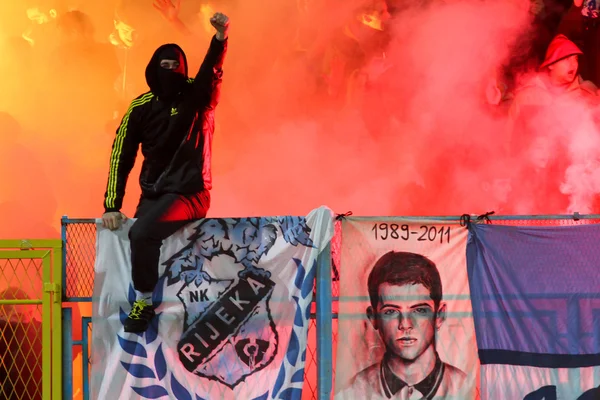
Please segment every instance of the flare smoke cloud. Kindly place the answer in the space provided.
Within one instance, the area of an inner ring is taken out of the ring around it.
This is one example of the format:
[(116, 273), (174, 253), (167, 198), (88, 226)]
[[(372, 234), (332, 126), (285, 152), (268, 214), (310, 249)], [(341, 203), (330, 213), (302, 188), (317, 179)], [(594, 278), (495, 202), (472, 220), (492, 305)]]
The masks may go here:
[[(132, 99), (146, 90), (143, 70), (155, 48), (166, 42), (179, 42), (190, 58), (190, 72), (198, 68), (212, 35), (206, 22), (211, 12), (218, 10), (229, 14), (232, 25), (213, 151), (213, 190), (210, 217), (289, 214), (302, 215), (324, 203), (338, 212), (352, 210), (355, 215), (428, 215), (478, 213), (544, 212), (520, 194), (529, 181), (519, 173), (532, 159), (527, 151), (508, 156), (511, 138), (502, 108), (488, 103), (501, 69), (514, 54), (527, 52), (525, 37), (530, 28), (530, 16), (522, 1), (435, 1), (399, 7), (378, 1), (309, 1), (305, 2), (217, 0), (208, 4), (195, 0), (183, 1), (179, 17), (196, 35), (184, 38), (148, 1), (134, 0), (87, 2), (63, 0), (30, 0), (23, 2), (4, 2), (0, 7), (1, 88), (0, 109), (0, 219), (0, 237), (57, 236), (60, 216), (100, 217), (107, 176), (110, 148), (121, 116)], [(565, 124), (578, 123), (566, 133), (538, 133), (551, 144), (542, 149), (549, 158), (567, 155), (565, 168), (557, 173), (556, 191), (570, 197), (570, 206), (551, 212), (590, 211), (595, 194), (600, 191), (597, 147), (598, 133), (592, 116), (578, 112), (561, 114)], [(138, 179), (140, 158), (131, 174), (123, 212), (132, 217), (139, 197)]]

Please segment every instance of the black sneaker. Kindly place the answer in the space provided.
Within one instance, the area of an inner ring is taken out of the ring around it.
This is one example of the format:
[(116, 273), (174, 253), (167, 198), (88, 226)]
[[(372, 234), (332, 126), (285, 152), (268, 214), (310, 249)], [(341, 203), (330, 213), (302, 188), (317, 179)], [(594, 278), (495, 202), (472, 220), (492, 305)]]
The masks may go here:
[(124, 323), (124, 328), (125, 332), (132, 333), (140, 333), (144, 332), (148, 329), (150, 321), (152, 320), (155, 315), (154, 307), (143, 299), (134, 302), (132, 309)]

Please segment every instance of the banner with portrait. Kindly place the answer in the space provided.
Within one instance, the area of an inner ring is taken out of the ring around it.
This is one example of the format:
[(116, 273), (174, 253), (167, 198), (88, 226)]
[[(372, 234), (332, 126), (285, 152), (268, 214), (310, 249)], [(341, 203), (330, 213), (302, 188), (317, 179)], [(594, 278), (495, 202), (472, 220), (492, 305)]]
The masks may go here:
[(298, 399), (302, 397), (309, 322), (317, 259), (329, 242), (333, 233), (331, 210), (323, 207), (313, 211), (306, 217), (281, 217), (206, 219), (190, 224), (164, 241), (161, 251), (160, 278), (153, 295), (156, 315), (144, 334), (126, 333), (122, 325), (136, 297), (132, 283), (128, 233), (132, 220), (119, 230), (110, 231), (98, 225), (93, 306), (93, 331), (91, 379), (91, 399), (147, 399), (166, 398), (182, 400), (235, 399), (262, 400), (279, 398)]
[(468, 231), (457, 223), (431, 219), (365, 218), (344, 217), (342, 221), (339, 310), (334, 400), (375, 399), (478, 399), (477, 388), (479, 367), (472, 315), (466, 264), (466, 246)]
[(467, 254), (473, 310), (481, 367), (481, 399), (486, 400), (508, 399), (521, 400), (551, 400), (566, 399), (573, 400), (600, 399), (600, 225), (546, 227), (525, 227), (494, 225), (471, 225)]

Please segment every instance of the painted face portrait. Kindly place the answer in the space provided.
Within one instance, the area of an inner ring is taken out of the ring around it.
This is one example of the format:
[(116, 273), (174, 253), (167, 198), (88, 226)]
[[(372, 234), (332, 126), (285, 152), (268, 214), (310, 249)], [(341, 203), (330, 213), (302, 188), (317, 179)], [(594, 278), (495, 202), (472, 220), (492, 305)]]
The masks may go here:
[[(340, 302), (338, 312), (339, 318), (335, 400), (373, 399), (474, 399), (477, 386), (477, 376), (465, 372), (465, 363), (469, 371), (474, 371), (479, 366), (474, 331), (469, 325), (472, 316), (468, 301), (468, 284), (464, 248), (469, 234), (462, 226), (436, 225), (430, 222), (396, 219), (371, 221), (367, 219), (355, 220), (349, 217), (341, 222), (342, 249), (341, 263), (346, 269), (355, 266), (355, 270), (340, 275), (340, 298), (347, 295), (351, 302)], [(437, 236), (441, 231), (446, 237)]]
[(373, 325), (378, 332), (388, 352), (406, 361), (415, 361), (430, 347), (435, 345), (435, 331), (442, 323), (445, 310), (444, 304), (438, 312), (427, 288), (421, 284), (414, 284), (396, 285), (385, 283), (379, 286), (379, 297), (377, 307), (369, 316)]

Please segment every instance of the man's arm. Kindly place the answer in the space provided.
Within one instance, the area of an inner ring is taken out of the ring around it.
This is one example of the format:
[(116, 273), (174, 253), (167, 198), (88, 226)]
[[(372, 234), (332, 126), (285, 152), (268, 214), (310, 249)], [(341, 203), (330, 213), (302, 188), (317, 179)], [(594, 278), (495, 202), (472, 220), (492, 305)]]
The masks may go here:
[(137, 120), (139, 112), (136, 108), (152, 99), (151, 93), (133, 101), (128, 110), (124, 116), (118, 129), (113, 143), (110, 160), (109, 175), (105, 194), (104, 203), (105, 212), (117, 212), (121, 209), (127, 181), (130, 172), (134, 165), (139, 145), (138, 125)]
[(228, 17), (221, 13), (217, 13), (209, 20), (217, 32), (212, 38), (209, 49), (199, 70), (193, 82), (193, 88), (198, 107), (214, 108), (218, 105), (223, 72), (222, 68), (227, 49), (227, 43), (229, 23)]
[(186, 36), (190, 36), (193, 34), (182, 21), (179, 17), (181, 6), (181, 0), (154, 0), (153, 7), (158, 10), (161, 14), (176, 30)]

